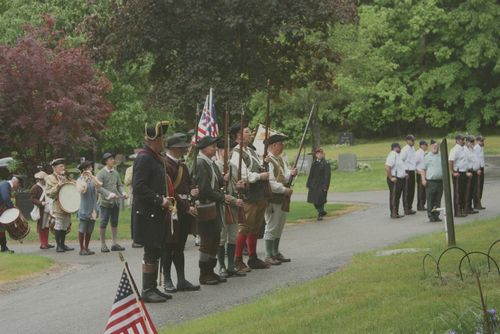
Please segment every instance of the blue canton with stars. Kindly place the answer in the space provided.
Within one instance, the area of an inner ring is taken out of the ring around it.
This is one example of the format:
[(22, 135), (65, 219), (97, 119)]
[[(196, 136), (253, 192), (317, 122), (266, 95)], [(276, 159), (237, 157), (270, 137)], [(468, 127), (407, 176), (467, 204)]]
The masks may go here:
[(126, 270), (123, 270), (119, 285), (114, 303), (115, 303), (133, 294), (132, 288), (129, 281), (128, 277), (125, 271)]

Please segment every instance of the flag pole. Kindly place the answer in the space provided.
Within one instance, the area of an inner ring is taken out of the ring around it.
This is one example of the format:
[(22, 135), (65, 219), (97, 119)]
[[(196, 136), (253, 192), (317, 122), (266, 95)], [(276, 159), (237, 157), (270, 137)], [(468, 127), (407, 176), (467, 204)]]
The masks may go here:
[(124, 263), (125, 271), (130, 282), (132, 286), (132, 290), (133, 290), (136, 301), (141, 313), (141, 315), (146, 325), (148, 330), (150, 333), (154, 333), (155, 331), (151, 328), (150, 324), (143, 307), (138, 291), (137, 286), (134, 280), (133, 279), (129, 269), (128, 264), (125, 260), (121, 252), (118, 253), (118, 254), (121, 261)]

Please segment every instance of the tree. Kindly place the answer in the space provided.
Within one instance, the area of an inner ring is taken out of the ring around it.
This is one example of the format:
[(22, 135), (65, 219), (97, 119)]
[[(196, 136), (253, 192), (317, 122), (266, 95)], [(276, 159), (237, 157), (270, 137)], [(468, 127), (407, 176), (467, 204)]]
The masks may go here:
[(65, 47), (65, 35), (54, 28), (56, 22), (49, 16), (45, 16), (45, 26), (38, 28), (27, 28), (25, 36), (19, 39), (14, 46), (0, 45), (0, 130), (0, 139), (5, 146), (16, 152), (25, 172), (32, 172), (40, 162), (45, 162), (56, 155), (68, 155), (93, 144), (98, 133), (103, 130), (105, 122), (114, 108), (105, 97), (112, 87), (105, 76), (98, 72), (82, 47), (71, 48)]
[(209, 87), (214, 87), (220, 105), (230, 104), (230, 108), (245, 102), (254, 91), (265, 88), (267, 78), (271, 78), (274, 89), (288, 88), (303, 84), (293, 76), (306, 63), (301, 60), (309, 58), (317, 51), (303, 39), (308, 30), (325, 31), (331, 22), (353, 19), (356, 11), (352, 1), (339, 0), (273, 1), (262, 0), (256, 1), (197, 0), (175, 1), (131, 0), (115, 7), (114, 13), (108, 20), (100, 18), (89, 25), (90, 44), (98, 48), (97, 59), (115, 59), (118, 66), (124, 62), (135, 59), (147, 53), (153, 55), (154, 63), (149, 74), (154, 84), (155, 100), (175, 110), (180, 118), (190, 119), (195, 105), (205, 94)]

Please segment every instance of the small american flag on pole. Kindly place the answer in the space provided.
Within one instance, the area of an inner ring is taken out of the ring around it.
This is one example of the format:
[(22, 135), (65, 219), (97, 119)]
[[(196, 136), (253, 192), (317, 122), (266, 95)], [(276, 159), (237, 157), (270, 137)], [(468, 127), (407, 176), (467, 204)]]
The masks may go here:
[(122, 274), (114, 302), (104, 334), (157, 334), (157, 330), (152, 322), (143, 302), (139, 300), (137, 292), (135, 288), (135, 284), (132, 285), (130, 280), (132, 279), (126, 264)]
[(213, 102), (212, 88), (210, 88), (210, 93), (207, 95), (203, 110), (198, 124), (197, 133), (197, 138), (198, 140), (206, 136), (219, 137), (219, 132), (215, 110), (215, 106)]

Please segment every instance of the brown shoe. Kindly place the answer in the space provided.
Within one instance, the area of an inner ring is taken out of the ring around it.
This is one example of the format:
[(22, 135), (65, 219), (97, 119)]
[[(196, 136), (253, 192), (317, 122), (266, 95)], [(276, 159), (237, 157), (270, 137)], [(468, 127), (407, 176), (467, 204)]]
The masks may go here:
[(251, 269), (243, 262), (242, 257), (236, 257), (235, 260), (235, 267), (236, 271), (244, 273), (251, 272)]
[(263, 261), (259, 259), (256, 255), (252, 255), (249, 259), (247, 263), (250, 268), (255, 269), (266, 269), (270, 268), (270, 265)]
[(289, 258), (284, 257), (283, 254), (279, 253), (276, 257), (276, 259), (283, 263), (283, 262), (288, 263), (286, 262), (291, 262), (291, 259)]
[(273, 257), (266, 257), (265, 259), (265, 263), (269, 265), (281, 265), (281, 261), (280, 261)]

